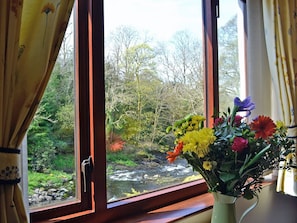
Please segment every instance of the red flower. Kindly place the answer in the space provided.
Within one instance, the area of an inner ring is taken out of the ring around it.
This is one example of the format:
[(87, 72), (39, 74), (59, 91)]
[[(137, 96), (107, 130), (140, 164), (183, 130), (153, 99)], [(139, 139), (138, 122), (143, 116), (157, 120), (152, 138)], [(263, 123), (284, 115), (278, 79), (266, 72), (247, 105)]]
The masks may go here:
[(179, 142), (174, 149), (174, 150), (172, 153), (171, 151), (167, 152), (168, 156), (166, 157), (169, 162), (169, 163), (173, 163), (175, 160), (177, 156), (179, 156), (183, 148), (183, 143), (181, 142)]
[(120, 151), (124, 149), (124, 145), (125, 143), (121, 138), (121, 137), (113, 133), (110, 133), (107, 139), (106, 143), (107, 149), (111, 151), (111, 152), (115, 152)]
[(234, 118), (234, 122), (235, 126), (240, 126), (242, 118), (242, 116), (238, 115), (237, 114)]
[(259, 138), (266, 139), (274, 134), (276, 130), (276, 126), (272, 119), (270, 117), (264, 116), (258, 116), (251, 124), (251, 129), (255, 131), (255, 138)]
[(223, 123), (224, 119), (220, 117), (218, 119), (217, 117), (214, 121), (214, 126), (217, 126)]
[(248, 140), (241, 137), (235, 137), (231, 148), (232, 148), (233, 151), (238, 152), (242, 152), (246, 147), (247, 149), (248, 141)]

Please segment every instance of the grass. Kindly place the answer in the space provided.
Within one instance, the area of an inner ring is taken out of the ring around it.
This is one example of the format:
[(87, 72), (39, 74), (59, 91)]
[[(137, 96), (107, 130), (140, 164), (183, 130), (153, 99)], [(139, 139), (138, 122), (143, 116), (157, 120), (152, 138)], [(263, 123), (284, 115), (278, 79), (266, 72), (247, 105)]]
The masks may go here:
[(122, 151), (120, 152), (113, 152), (107, 153), (107, 162), (110, 163), (114, 163), (127, 166), (129, 167), (133, 167), (137, 166), (137, 162), (136, 164), (133, 160), (135, 159), (135, 154), (133, 153), (126, 153)]
[(52, 188), (67, 187), (71, 185), (71, 184), (67, 183), (73, 180), (73, 174), (69, 174), (61, 171), (53, 170), (48, 173), (40, 173), (36, 172), (28, 171), (28, 191), (29, 195), (33, 194), (35, 189), (38, 188), (42, 188), (47, 189)]
[(53, 162), (53, 170), (49, 170), (49, 172), (45, 173), (41, 173), (28, 170), (28, 191), (29, 195), (33, 194), (35, 189), (38, 188), (48, 189), (53, 188), (59, 188), (64, 187), (70, 190), (74, 190), (75, 186), (73, 181), (75, 169), (74, 162), (75, 164), (74, 159), (75, 159), (73, 154), (60, 154), (55, 157), (55, 158)]
[(70, 173), (74, 172), (75, 169), (74, 154), (60, 154), (56, 156), (53, 162), (54, 169), (53, 167), (53, 169)]

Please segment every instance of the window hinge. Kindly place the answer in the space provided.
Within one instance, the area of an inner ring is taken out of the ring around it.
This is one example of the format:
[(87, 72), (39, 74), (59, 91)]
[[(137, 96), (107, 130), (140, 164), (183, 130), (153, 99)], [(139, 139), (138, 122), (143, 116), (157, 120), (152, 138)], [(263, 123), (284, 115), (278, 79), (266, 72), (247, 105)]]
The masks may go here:
[(90, 155), (88, 158), (83, 160), (81, 163), (81, 170), (83, 178), (83, 184), (84, 192), (88, 191), (87, 190), (87, 175), (88, 177), (91, 172), (92, 172), (93, 166), (92, 158)]

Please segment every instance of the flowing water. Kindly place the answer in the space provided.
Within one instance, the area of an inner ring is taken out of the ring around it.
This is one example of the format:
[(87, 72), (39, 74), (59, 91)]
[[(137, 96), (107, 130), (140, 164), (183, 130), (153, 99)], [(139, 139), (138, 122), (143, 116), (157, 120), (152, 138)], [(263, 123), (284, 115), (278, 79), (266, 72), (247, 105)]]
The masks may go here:
[(192, 170), (192, 167), (188, 166), (185, 160), (179, 160), (172, 164), (158, 165), (151, 167), (144, 165), (141, 167), (133, 169), (123, 169), (115, 170), (112, 174), (107, 176), (107, 191), (108, 189), (107, 197), (108, 201), (112, 201), (120, 199), (128, 196), (133, 193), (139, 193), (147, 192), (166, 187), (179, 183), (183, 182), (186, 178), (195, 174)]

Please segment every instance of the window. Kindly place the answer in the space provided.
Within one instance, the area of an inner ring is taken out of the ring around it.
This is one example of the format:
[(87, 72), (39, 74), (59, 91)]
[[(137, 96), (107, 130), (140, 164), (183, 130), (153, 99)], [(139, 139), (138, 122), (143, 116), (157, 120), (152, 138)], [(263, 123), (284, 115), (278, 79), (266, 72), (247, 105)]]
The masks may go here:
[[(75, 52), (76, 94), (78, 100), (77, 107), (77, 131), (75, 137), (77, 141), (77, 193), (77, 199), (69, 202), (31, 212), (32, 221), (34, 222), (45, 219), (59, 217), (60, 220), (67, 219), (60, 216), (70, 215), (78, 217), (71, 222), (87, 222), (96, 218), (103, 222), (114, 220), (134, 213), (141, 213), (207, 192), (207, 188), (203, 180), (193, 181), (166, 188), (161, 190), (154, 188), (151, 193), (145, 193), (125, 199), (121, 196), (114, 201), (108, 195), (107, 181), (108, 177), (108, 165), (110, 157), (105, 156), (108, 143), (108, 125), (106, 112), (110, 105), (105, 103), (108, 97), (106, 90), (112, 88), (107, 88), (108, 81), (106, 77), (107, 72), (115, 68), (106, 63), (109, 54), (105, 51), (107, 34), (104, 19), (103, 13), (105, 9), (103, 2), (108, 7), (115, 7), (102, 0), (77, 0), (75, 11), (76, 22), (75, 27)], [(217, 21), (216, 17), (217, 7), (217, 0), (196, 0), (201, 8), (196, 8), (197, 12), (201, 10), (203, 32), (201, 32), (201, 54), (204, 59), (201, 67), (204, 71), (204, 91), (199, 92), (203, 97), (204, 114), (207, 118), (207, 124), (212, 125), (212, 115), (218, 110), (219, 104), (218, 69)], [(90, 156), (92, 157), (93, 169), (92, 173), (87, 176), (86, 190), (84, 190), (80, 166), (81, 162)], [(140, 53), (148, 49), (143, 44)], [(135, 62), (135, 55), (129, 54)], [(153, 75), (149, 71), (147, 75)]]
[[(91, 209), (92, 205), (91, 201), (90, 177), (90, 173), (86, 172), (86, 188), (84, 188), (83, 176), (81, 173), (81, 163), (90, 156), (90, 138), (89, 101), (87, 100), (89, 93), (89, 82), (88, 75), (81, 75), (88, 73), (88, 56), (87, 39), (87, 30), (82, 30), (87, 28), (87, 5), (85, 1), (76, 1), (73, 12), (74, 16), (81, 19), (77, 22), (76, 20), (74, 28), (74, 20), (70, 20), (68, 27), (70, 30), (66, 34), (64, 39), (69, 42), (64, 42), (60, 50), (60, 56), (57, 60), (56, 66), (45, 94), (43, 100), (47, 100), (48, 96), (56, 98), (54, 100), (59, 101), (57, 97), (62, 97), (62, 93), (55, 94), (57, 90), (53, 88), (61, 84), (60, 89), (63, 91), (68, 90), (67, 94), (69, 103), (66, 103), (67, 100), (63, 99), (60, 105), (60, 118), (64, 119), (65, 128), (59, 125), (59, 137), (64, 136), (69, 136), (61, 141), (62, 145), (48, 143), (54, 151), (48, 152), (55, 152), (55, 156), (62, 153), (63, 164), (66, 164), (65, 154), (67, 151), (61, 152), (55, 150), (65, 148), (70, 153), (72, 158), (71, 162), (73, 166), (67, 166), (68, 170), (64, 170), (64, 177), (67, 177), (66, 172), (72, 176), (72, 179), (65, 178), (65, 181), (61, 188), (65, 192), (72, 190), (71, 194), (58, 194), (57, 200), (48, 202), (41, 202), (30, 207), (30, 217), (32, 222), (36, 222), (45, 219), (58, 217)], [(44, 164), (50, 158), (47, 153), (40, 156), (46, 155), (45, 159), (43, 163), (39, 163), (42, 166), (34, 166), (35, 171), (44, 166), (43, 173), (59, 178), (56, 172), (47, 172), (48, 170)], [(42, 180), (39, 187), (48, 186), (42, 184), (51, 184), (50, 180)], [(49, 132), (41, 132), (48, 136), (48, 140), (52, 140), (51, 136)], [(59, 62), (64, 61), (71, 63), (65, 66)], [(68, 67), (67, 74), (62, 73), (65, 67)], [(48, 190), (56, 190), (54, 185)], [(29, 161), (29, 165), (38, 163)], [(68, 78), (67, 82), (62, 82), (66, 77)], [(52, 118), (52, 112), (50, 115), (44, 117)], [(74, 133), (74, 138), (68, 137)], [(56, 117), (54, 122), (61, 119)], [(66, 104), (64, 112), (61, 110)], [(80, 38), (78, 38), (78, 32), (80, 32)], [(73, 42), (74, 36), (76, 43)], [(41, 139), (37, 138), (35, 142)], [(29, 142), (28, 147), (32, 145)], [(63, 60), (60, 59), (63, 55)], [(75, 115), (75, 123), (74, 120), (74, 113)]]
[(174, 145), (174, 138), (165, 131), (175, 120), (180, 119), (191, 113), (204, 114), (204, 73), (203, 66), (202, 17), (202, 0), (188, 0), (184, 1), (170, 0), (149, 1), (145, 0), (104, 0), (105, 56), (105, 103), (107, 146), (107, 198), (109, 202), (146, 193), (201, 178), (184, 159), (179, 159), (170, 165), (166, 159), (167, 151), (172, 149)]
[[(219, 105), (220, 111), (227, 111), (227, 107), (232, 107), (233, 103), (233, 98), (237, 96), (241, 96), (241, 98), (245, 98), (245, 74), (244, 51), (244, 39), (243, 37), (244, 33), (243, 12), (240, 7), (243, 7), (243, 3), (237, 0), (230, 0), (220, 2), (220, 11), (218, 21), (218, 62), (219, 84)], [(230, 7), (231, 3), (234, 7)]]
[[(200, 181), (192, 182), (163, 190), (154, 191), (154, 192), (112, 202), (107, 204), (107, 191), (103, 183), (106, 183), (104, 177), (100, 177), (104, 174), (106, 177), (105, 168), (105, 163), (100, 162), (96, 169), (101, 172), (102, 175), (96, 173), (96, 177), (101, 180), (101, 184), (95, 187), (94, 198), (101, 201), (98, 208), (99, 212), (98, 214), (102, 220), (109, 220), (134, 213), (141, 213), (152, 209), (158, 207), (208, 191), (207, 190), (206, 185)], [(207, 39), (206, 57), (209, 58), (206, 65), (209, 69), (206, 70), (208, 81), (205, 83), (210, 83), (211, 80), (214, 85), (208, 88), (207, 99), (213, 99), (217, 92), (215, 92), (213, 87), (218, 85), (213, 80), (218, 78), (214, 75), (216, 68), (216, 46), (211, 44), (216, 41), (216, 21), (215, 16), (216, 6), (215, 1), (202, 1), (202, 7), (205, 11), (204, 15), (207, 35), (201, 37)], [(96, 50), (92, 54), (94, 81), (93, 96), (94, 108), (99, 108), (93, 114), (97, 124), (104, 126), (105, 120), (105, 110), (103, 96), (105, 94), (104, 75), (104, 57), (103, 52)], [(94, 49), (102, 49), (104, 42), (104, 36), (102, 30), (103, 25), (102, 17), (97, 13), (92, 13), (92, 29), (93, 33), (92, 38)], [(94, 138), (95, 156), (101, 161), (105, 159), (105, 151), (102, 147), (102, 141), (106, 138), (100, 138)], [(102, 5), (96, 1), (92, 1), (94, 8), (102, 10)], [(206, 106), (209, 107), (214, 108), (213, 104), (214, 100), (209, 100), (206, 102), (211, 102)], [(100, 132), (99, 127), (98, 129), (94, 128), (94, 135), (98, 136)], [(212, 109), (209, 113), (213, 113)], [(209, 120), (211, 120), (211, 116), (209, 116)]]
[(34, 209), (45, 206), (54, 205), (67, 201), (74, 201), (78, 196), (77, 185), (76, 181), (77, 177), (76, 162), (76, 155), (75, 151), (79, 148), (74, 139), (75, 125), (75, 94), (74, 65), (73, 18), (70, 19), (63, 42), (48, 84), (37, 111), (27, 133), (28, 167), (29, 197), (28, 197), (30, 209)]

